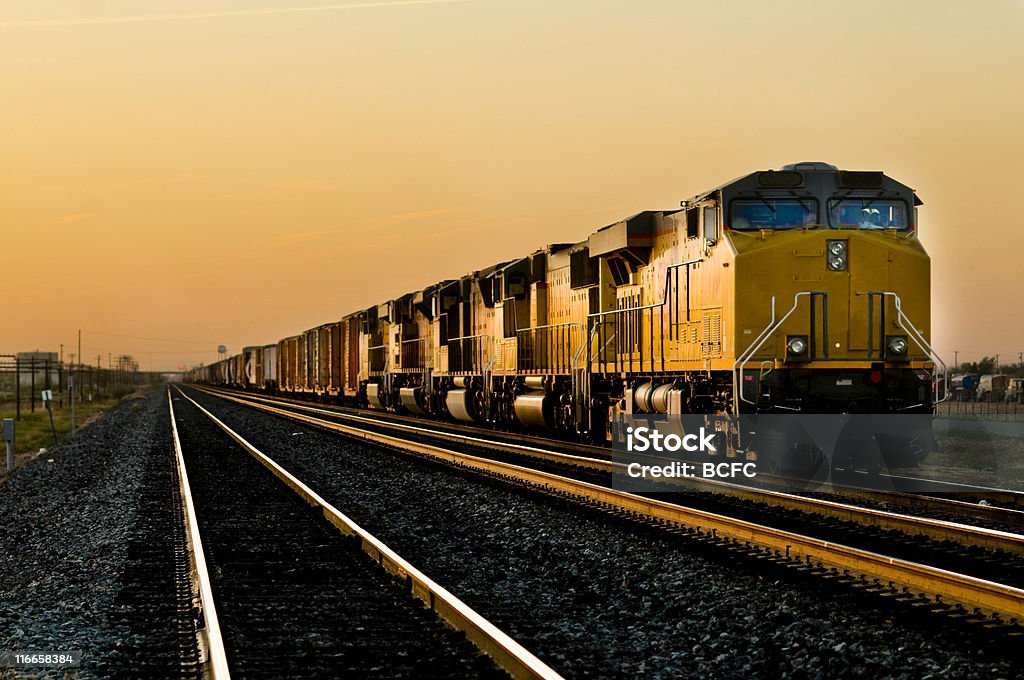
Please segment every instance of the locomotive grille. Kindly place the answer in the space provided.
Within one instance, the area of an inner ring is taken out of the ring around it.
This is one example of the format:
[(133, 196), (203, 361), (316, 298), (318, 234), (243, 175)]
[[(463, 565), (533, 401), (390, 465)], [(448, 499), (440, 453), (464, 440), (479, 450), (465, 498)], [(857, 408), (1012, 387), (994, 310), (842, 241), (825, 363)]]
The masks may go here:
[(720, 312), (704, 313), (702, 328), (702, 334), (701, 349), (703, 357), (716, 357), (721, 356), (722, 351), (721, 342), (721, 316)]

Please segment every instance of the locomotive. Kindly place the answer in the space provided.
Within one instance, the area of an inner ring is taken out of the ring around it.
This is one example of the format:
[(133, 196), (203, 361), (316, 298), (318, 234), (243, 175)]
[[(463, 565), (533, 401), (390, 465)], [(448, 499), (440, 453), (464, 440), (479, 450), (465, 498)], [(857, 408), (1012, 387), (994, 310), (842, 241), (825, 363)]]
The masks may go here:
[(935, 447), (927, 420), (940, 396), (935, 386), (946, 367), (930, 345), (930, 259), (918, 239), (917, 207), (922, 204), (912, 189), (880, 172), (841, 170), (827, 163), (809, 162), (753, 172), (681, 202), (678, 209), (642, 212), (596, 230), (581, 242), (551, 244), (528, 255), (432, 285), (265, 346), (245, 347), (240, 355), (191, 371), (186, 379), (506, 429), (534, 430), (603, 443), (621, 436), (622, 422), (637, 414), (732, 416), (745, 424), (729, 435), (725, 455), (771, 459), (774, 467), (817, 466), (818, 453), (757, 422), (772, 414), (894, 414), (922, 416), (889, 440), (890, 464), (914, 464)]

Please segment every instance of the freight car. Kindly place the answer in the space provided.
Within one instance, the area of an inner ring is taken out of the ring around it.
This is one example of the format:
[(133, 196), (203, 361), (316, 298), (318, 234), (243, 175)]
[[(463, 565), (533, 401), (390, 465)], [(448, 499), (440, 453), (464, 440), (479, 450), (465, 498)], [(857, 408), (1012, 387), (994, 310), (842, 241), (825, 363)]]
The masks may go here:
[[(642, 212), (600, 229), (581, 242), (552, 244), (528, 255), (423, 288), (276, 343), (276, 384), (265, 379), (261, 389), (506, 429), (522, 428), (605, 442), (617, 437), (624, 421), (635, 414), (738, 416), (748, 431), (729, 433), (728, 454), (769, 460), (775, 468), (812, 468), (821, 462), (818, 453), (757, 422), (757, 416), (780, 414), (861, 413), (928, 416), (939, 398), (946, 367), (930, 346), (930, 261), (918, 238), (916, 192), (881, 172), (846, 171), (815, 161), (754, 172), (683, 201), (679, 209)], [(890, 464), (914, 464), (935, 447), (926, 418), (904, 426), (883, 452)], [(192, 379), (216, 381), (224, 376), (216, 371), (196, 372)], [(237, 360), (228, 359), (229, 369), (239, 372)]]

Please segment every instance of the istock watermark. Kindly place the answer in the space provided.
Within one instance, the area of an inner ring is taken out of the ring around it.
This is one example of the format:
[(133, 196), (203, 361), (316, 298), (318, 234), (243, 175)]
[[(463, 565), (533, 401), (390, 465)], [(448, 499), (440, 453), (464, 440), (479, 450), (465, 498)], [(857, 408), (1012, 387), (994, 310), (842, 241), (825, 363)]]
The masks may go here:
[(692, 452), (706, 452), (713, 453), (717, 452), (713, 444), (714, 433), (706, 432), (704, 427), (699, 427), (699, 433), (679, 435), (674, 433), (664, 434), (656, 428), (626, 426), (627, 441), (626, 446), (629, 452), (677, 452), (681, 450)]
[(997, 421), (959, 420), (922, 414), (794, 414), (723, 415), (618, 414), (609, 428), (613, 451), (613, 487), (622, 491), (652, 493), (708, 490), (707, 481), (748, 485), (770, 485), (774, 490), (805, 492), (811, 490), (831, 491), (836, 487), (853, 485), (866, 490), (916, 492), (944, 492), (956, 487), (952, 482), (988, 487), (1024, 490), (1024, 415)]
[(730, 479), (740, 477), (754, 479), (757, 475), (757, 464), (752, 462), (714, 463), (709, 462), (699, 463), (676, 462), (665, 465), (643, 465), (637, 462), (629, 463), (626, 468), (626, 474), (633, 478), (655, 479), (672, 478)]

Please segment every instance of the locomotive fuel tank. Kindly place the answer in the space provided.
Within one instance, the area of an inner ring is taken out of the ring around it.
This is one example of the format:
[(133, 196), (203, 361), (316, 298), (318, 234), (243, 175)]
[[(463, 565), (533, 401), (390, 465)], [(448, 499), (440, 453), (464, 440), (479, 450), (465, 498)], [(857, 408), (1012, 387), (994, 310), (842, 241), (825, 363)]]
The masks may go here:
[(541, 430), (554, 428), (554, 412), (556, 397), (543, 391), (534, 391), (515, 397), (514, 408), (517, 420), (524, 426), (528, 428)]
[(449, 412), (453, 418), (466, 422), (475, 422), (477, 419), (473, 390), (466, 388), (452, 389), (448, 391), (445, 399), (445, 403)]
[(420, 387), (404, 387), (399, 389), (399, 395), (402, 407), (414, 414), (423, 414), (427, 413), (424, 396), (424, 388)]

